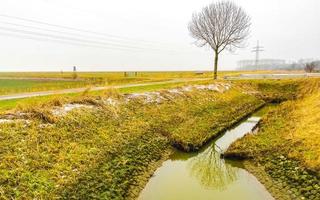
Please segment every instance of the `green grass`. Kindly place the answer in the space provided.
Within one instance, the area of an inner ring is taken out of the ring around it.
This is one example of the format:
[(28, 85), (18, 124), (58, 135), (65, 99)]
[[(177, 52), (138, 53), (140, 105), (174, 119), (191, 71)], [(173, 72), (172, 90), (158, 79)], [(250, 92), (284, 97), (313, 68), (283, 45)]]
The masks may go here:
[(72, 78), (73, 73), (62, 73), (64, 74), (57, 73), (43, 72), (33, 73), (29, 72), (21, 73), (23, 72), (17, 73), (0, 73), (0, 77), (4, 77), (7, 79), (0, 79), (0, 95), (19, 93), (27, 92), (31, 92), (63, 89), (96, 86), (117, 85), (121, 85), (133, 83), (144, 83), (162, 81), (170, 80), (176, 78), (196, 78), (207, 77), (207, 75), (203, 75), (197, 76), (192, 73), (140, 73), (135, 77), (125, 77), (123, 73), (105, 73), (101, 72), (93, 73), (78, 73), (78, 77), (75, 81)]
[[(200, 77), (198, 78), (205, 77), (213, 77), (213, 73), (211, 72), (207, 72), (203, 74), (197, 75), (196, 76), (195, 72), (189, 71), (182, 72), (176, 71), (178, 72), (138, 72), (136, 76), (134, 75), (130, 77), (125, 77), (128, 78), (157, 78), (155, 79), (164, 78), (189, 78)], [(73, 72), (66, 72), (62, 73), (58, 72), (0, 72), (0, 77), (13, 77), (36, 78), (56, 78), (71, 79), (73, 75)], [(101, 80), (125, 78), (124, 72), (78, 72), (77, 74), (79, 79), (92, 79)], [(222, 75), (225, 72), (221, 72)]]
[(54, 90), (72, 88), (84, 87), (90, 84), (84, 81), (65, 81), (55, 80), (57, 81), (51, 80), (25, 80), (5, 79), (0, 79), (0, 95), (12, 94), (17, 93), (32, 92), (39, 91)]
[(64, 80), (30, 80), (26, 79), (22, 80), (14, 79), (0, 79), (0, 95), (29, 92), (45, 91), (54, 90), (66, 89), (75, 88), (85, 87), (102, 86), (106, 86), (121, 85), (135, 83), (144, 83), (171, 80), (169, 79), (155, 79), (147, 78), (132, 78), (117, 78), (105, 80), (97, 80), (93, 79), (87, 80), (74, 80), (76, 81), (68, 80), (70, 81)]

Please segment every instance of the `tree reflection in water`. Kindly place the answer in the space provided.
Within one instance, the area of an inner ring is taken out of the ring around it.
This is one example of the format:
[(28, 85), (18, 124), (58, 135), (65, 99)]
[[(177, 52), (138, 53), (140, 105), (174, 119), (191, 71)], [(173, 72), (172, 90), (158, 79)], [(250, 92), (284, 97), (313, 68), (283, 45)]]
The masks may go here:
[(210, 189), (214, 189), (223, 190), (230, 184), (235, 181), (238, 177), (237, 168), (229, 164), (225, 163), (225, 160), (220, 158), (220, 154), (215, 151), (214, 145), (211, 146), (204, 151), (193, 157), (188, 160), (187, 166), (190, 171), (191, 176), (196, 177), (204, 187)]

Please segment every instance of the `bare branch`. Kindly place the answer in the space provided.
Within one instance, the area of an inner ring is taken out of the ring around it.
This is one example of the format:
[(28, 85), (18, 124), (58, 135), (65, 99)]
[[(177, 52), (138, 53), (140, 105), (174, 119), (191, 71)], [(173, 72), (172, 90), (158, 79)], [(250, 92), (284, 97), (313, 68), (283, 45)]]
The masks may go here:
[[(213, 3), (203, 8), (201, 12), (195, 13), (192, 15), (192, 19), (188, 26), (190, 32), (192, 37), (196, 39), (196, 44), (200, 47), (206, 46), (210, 46), (214, 51), (217, 57), (223, 50), (227, 49), (230, 51), (235, 48), (243, 47), (243, 43), (250, 33), (251, 19), (242, 8), (238, 6), (232, 2), (228, 1), (220, 1), (222, 2)], [(216, 65), (215, 67), (215, 75), (216, 73)], [(217, 62), (217, 58), (215, 62)]]

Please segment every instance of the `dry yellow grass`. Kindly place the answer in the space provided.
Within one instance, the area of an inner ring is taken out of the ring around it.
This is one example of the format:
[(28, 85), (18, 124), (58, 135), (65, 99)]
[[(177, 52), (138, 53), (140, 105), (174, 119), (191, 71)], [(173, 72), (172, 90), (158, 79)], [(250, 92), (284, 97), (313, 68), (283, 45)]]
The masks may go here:
[(275, 110), (271, 112), (262, 120), (261, 127), (257, 135), (249, 135), (235, 142), (228, 150), (229, 155), (237, 155), (245, 157), (253, 157), (258, 159), (274, 153), (280, 153), (287, 156), (287, 157), (300, 162), (303, 166), (315, 171), (320, 171), (320, 131), (320, 79), (310, 79), (308, 80), (300, 80), (296, 82), (298, 85), (296, 92), (297, 99), (288, 101), (283, 103)]
[(318, 92), (296, 103), (295, 108), (292, 113), (291, 119), (291, 123), (294, 123), (294, 128), (292, 134), (293, 143), (297, 144), (295, 151), (291, 151), (288, 156), (304, 162), (308, 166), (314, 169), (320, 169), (320, 146), (319, 148), (320, 140), (320, 92)]

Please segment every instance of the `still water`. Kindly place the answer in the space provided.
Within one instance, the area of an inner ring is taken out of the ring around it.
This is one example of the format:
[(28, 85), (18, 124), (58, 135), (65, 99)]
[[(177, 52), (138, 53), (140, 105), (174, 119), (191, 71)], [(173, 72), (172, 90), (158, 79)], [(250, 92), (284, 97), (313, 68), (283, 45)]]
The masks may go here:
[(153, 176), (149, 181), (142, 192), (140, 193), (139, 200), (207, 200), (211, 199), (224, 200), (268, 200), (273, 198), (264, 187), (254, 176), (244, 169), (240, 161), (233, 161), (225, 160), (220, 158), (220, 152), (226, 150), (232, 142), (239, 138), (243, 137), (247, 133), (251, 131), (257, 123), (259, 119), (258, 117), (250, 117), (230, 130), (205, 147), (202, 151), (195, 153), (185, 153), (177, 151), (172, 155), (170, 159), (164, 162), (160, 168), (158, 168)]

